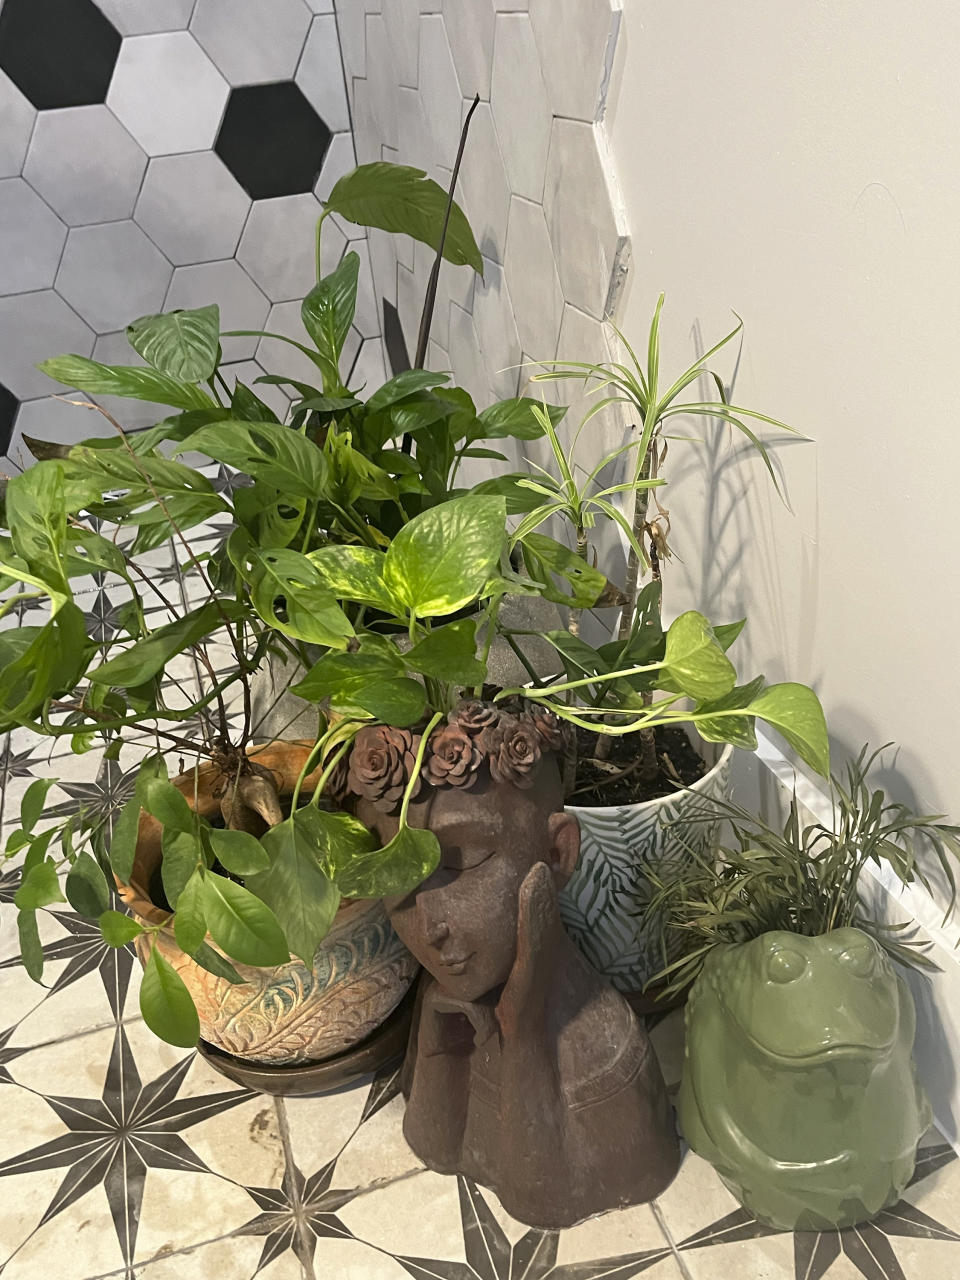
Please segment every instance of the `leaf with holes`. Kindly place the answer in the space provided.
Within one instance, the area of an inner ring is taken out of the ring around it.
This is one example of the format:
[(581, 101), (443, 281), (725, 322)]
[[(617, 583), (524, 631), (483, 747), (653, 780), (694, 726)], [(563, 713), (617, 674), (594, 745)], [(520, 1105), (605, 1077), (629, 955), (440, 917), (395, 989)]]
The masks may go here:
[(217, 362), (220, 322), (219, 307), (215, 304), (198, 309), (176, 311), (142, 317), (127, 326), (126, 335), (131, 347), (158, 372), (182, 382), (195, 383), (212, 378)]
[(352, 626), (315, 567), (307, 557), (288, 549), (251, 550), (243, 557), (244, 575), (249, 583), (252, 604), (264, 621), (283, 633), (297, 639), (342, 650), (354, 633)]

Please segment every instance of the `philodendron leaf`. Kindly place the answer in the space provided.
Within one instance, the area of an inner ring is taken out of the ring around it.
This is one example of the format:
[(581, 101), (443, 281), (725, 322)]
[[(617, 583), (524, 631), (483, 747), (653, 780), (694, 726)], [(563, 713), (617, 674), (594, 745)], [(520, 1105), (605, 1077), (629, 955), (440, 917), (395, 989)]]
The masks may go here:
[(425, 693), (422, 685), (404, 676), (404, 665), (398, 653), (386, 648), (378, 652), (336, 653), (324, 655), (291, 690), (298, 696), (317, 703), (329, 697), (332, 710), (344, 713), (365, 712), (386, 723), (401, 727), (416, 723), (422, 716), (425, 705)]
[(340, 355), (354, 317), (356, 302), (359, 267), (359, 255), (352, 251), (346, 254), (336, 270), (319, 281), (304, 299), (301, 308), (303, 324), (317, 349), (325, 391), (334, 392), (342, 388), (339, 367)]
[(55, 902), (65, 901), (59, 882), (55, 865), (51, 860), (46, 859), (42, 862), (31, 867), (25, 876), (14, 897), (14, 903), (19, 909), (30, 911), (45, 907)]
[(370, 898), (405, 895), (411, 891), (434, 871), (440, 860), (441, 853), (439, 843), (433, 832), (403, 825), (387, 845), (370, 853), (358, 855), (336, 875), (336, 882), (343, 897)]
[(224, 600), (217, 602), (211, 601), (174, 622), (159, 628), (147, 637), (90, 672), (89, 679), (93, 682), (119, 688), (134, 688), (141, 685), (162, 671), (168, 661), (204, 638), (224, 624), (224, 617), (231, 618), (238, 616), (241, 607), (234, 601)]
[(105, 942), (110, 946), (117, 948), (122, 947), (145, 931), (142, 926), (131, 917), (121, 912), (113, 910), (107, 910), (100, 915), (99, 922), (100, 930)]
[(291, 952), (302, 959), (307, 968), (312, 968), (317, 948), (332, 924), (340, 902), (340, 893), (319, 862), (320, 850), (303, 821), (296, 815), (267, 830), (263, 837), (263, 846), (270, 860), (269, 869), (249, 879), (250, 890), (271, 907), (278, 920)]
[(748, 711), (773, 726), (816, 773), (825, 778), (829, 777), (830, 754), (828, 733), (822, 707), (815, 693), (807, 686), (792, 681), (769, 686), (749, 704)]
[(691, 610), (682, 614), (672, 623), (667, 632), (664, 661), (665, 665), (664, 675), (675, 685), (678, 691), (698, 699), (722, 698), (734, 688), (736, 681), (736, 670), (724, 653), (707, 619), (699, 612)]
[(305, 437), (287, 427), (267, 422), (252, 423), (233, 420), (211, 424), (193, 433), (181, 449), (203, 453), (215, 460), (234, 467), (257, 480), (273, 486), (286, 496), (316, 500), (324, 496), (327, 479), (327, 467), (322, 451)]
[(79, 915), (98, 919), (109, 907), (110, 893), (105, 876), (97, 861), (86, 851), (81, 851), (77, 856), (66, 878), (65, 889), (68, 902)]
[(218, 946), (230, 957), (242, 963), (259, 966), (271, 966), (286, 963), (290, 958), (282, 930), (274, 914), (266, 904), (247, 889), (215, 873), (207, 873), (204, 878), (203, 907), (209, 933)]
[(406, 524), (395, 536), (385, 558), (384, 579), (393, 595), (422, 618), (452, 613), (477, 598), (498, 562), (505, 539), (506, 504), (501, 497), (470, 495), (445, 502), (422, 513)]
[[(545, 535), (534, 532), (523, 537), (522, 548), (526, 568), (531, 577), (543, 584), (543, 596), (550, 601), (579, 609), (596, 606), (607, 607), (622, 602), (623, 598), (602, 573), (565, 545)], [(569, 584), (569, 590), (563, 591), (555, 585), (553, 574), (563, 579)]]
[(385, 553), (372, 548), (346, 545), (325, 547), (307, 553), (307, 558), (316, 568), (324, 586), (337, 598), (372, 606), (390, 613), (395, 612), (398, 606), (383, 580)]
[(485, 672), (484, 666), (476, 656), (476, 621), (472, 619), (461, 619), (434, 630), (410, 649), (404, 656), (407, 666), (420, 673), (447, 682), (473, 685), (483, 680)]
[(141, 317), (127, 327), (126, 334), (131, 347), (157, 371), (181, 382), (196, 383), (211, 378), (216, 368), (220, 325), (219, 307), (215, 304), (192, 310), (176, 310), (168, 313)]
[[(384, 162), (376, 162), (360, 166), (338, 180), (325, 203), (327, 209), (356, 224), (408, 235), (436, 249), (440, 243), (448, 197), (446, 192), (420, 169)], [(454, 265), (469, 264), (478, 274), (483, 275), (482, 258), (469, 224), (461, 208), (454, 202), (444, 243), (443, 256)]]
[(37, 367), (56, 381), (92, 395), (113, 395), (159, 403), (186, 410), (216, 408), (216, 402), (205, 392), (190, 383), (181, 381), (151, 368), (116, 366), (110, 366), (76, 355), (66, 355), (42, 361)]
[(178, 1047), (189, 1048), (194, 1046), (199, 1038), (200, 1030), (198, 1014), (188, 990), (176, 971), (159, 953), (158, 948), (154, 946), (145, 967), (140, 990), (140, 1009), (147, 1026), (162, 1040)]
[(352, 626), (314, 565), (307, 557), (288, 549), (269, 549), (261, 551), (252, 548), (244, 554), (243, 571), (250, 585), (251, 600), (260, 617), (278, 630), (294, 638), (342, 650), (354, 633)]
[(746, 750), (756, 750), (755, 715), (710, 714), (720, 712), (726, 713), (749, 707), (764, 687), (765, 681), (761, 675), (747, 684), (736, 687), (723, 697), (698, 704), (696, 708), (696, 727), (699, 734), (707, 741), (729, 743)]
[(566, 406), (546, 405), (532, 398), (520, 397), (498, 402), (481, 411), (477, 418), (477, 424), (469, 434), (471, 440), (502, 438), (509, 437), (527, 440), (537, 439), (544, 434), (544, 427), (534, 414), (533, 409), (546, 410), (554, 427), (558, 424), (566, 412)]
[(270, 864), (270, 859), (262, 843), (252, 835), (244, 831), (212, 828), (207, 834), (213, 853), (227, 872), (244, 877), (266, 870)]

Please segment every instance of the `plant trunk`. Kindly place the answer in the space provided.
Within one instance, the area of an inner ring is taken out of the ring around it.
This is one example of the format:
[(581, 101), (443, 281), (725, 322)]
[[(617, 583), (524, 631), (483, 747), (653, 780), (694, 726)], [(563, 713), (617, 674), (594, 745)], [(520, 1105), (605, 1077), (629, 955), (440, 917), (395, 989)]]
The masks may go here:
[[(640, 744), (641, 764), (638, 774), (641, 780), (648, 782), (655, 780), (659, 773), (659, 764), (656, 753), (655, 731), (651, 729), (640, 730)], [(661, 577), (659, 556), (655, 539), (650, 537), (650, 548), (651, 576), (653, 581), (660, 581)], [(653, 702), (653, 692), (644, 692), (641, 697), (645, 706), (651, 706)]]
[[(588, 558), (588, 545), (585, 528), (581, 523), (577, 525), (577, 538), (576, 551), (578, 556), (586, 562)], [(571, 609), (568, 624), (568, 630), (572, 635), (579, 636), (580, 632), (580, 622), (582, 610), (578, 609)]]

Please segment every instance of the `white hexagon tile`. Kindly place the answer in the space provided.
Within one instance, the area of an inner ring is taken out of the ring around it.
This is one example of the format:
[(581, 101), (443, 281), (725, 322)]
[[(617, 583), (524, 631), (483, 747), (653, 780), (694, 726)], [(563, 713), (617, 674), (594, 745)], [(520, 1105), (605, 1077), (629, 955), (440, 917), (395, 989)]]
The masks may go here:
[[(610, 334), (600, 322), (613, 317), (629, 259), (629, 239), (606, 154), (603, 126), (606, 93), (620, 26), (621, 0), (335, 0), (359, 158), (385, 158), (420, 167), (445, 185), (455, 157), (461, 123), (473, 94), (479, 94), (456, 193), (469, 217), (485, 262), (485, 281), (467, 284), (468, 267), (443, 271), (427, 357), (486, 402), (526, 389), (528, 375), (508, 365), (557, 358), (565, 307), (584, 317), (578, 332), (590, 342), (576, 354), (582, 359), (608, 359)], [(396, 307), (407, 353), (415, 344), (426, 266), (412, 262), (407, 246), (392, 237), (370, 237), (375, 288), (382, 303)], [(614, 435), (627, 424), (610, 423)]]
[[(224, 329), (263, 329), (277, 304), (290, 311), (313, 285), (315, 220), (335, 181), (357, 163), (334, 0), (0, 0), (0, 455), (9, 471), (34, 461), (22, 437), (74, 441), (113, 430), (107, 422), (53, 398), (68, 391), (35, 370), (44, 357), (71, 352), (115, 363), (140, 363), (122, 336), (127, 323), (150, 312), (219, 302)], [(361, 378), (368, 380), (383, 368), (380, 293), (375, 291), (362, 229), (348, 230), (363, 259), (362, 299), (350, 356), (363, 346)], [(224, 338), (225, 377), (252, 380), (267, 371), (257, 362), (257, 337)], [(150, 425), (165, 409), (140, 402), (104, 401), (131, 431)], [(324, 229), (323, 268), (331, 270), (346, 250), (348, 236), (330, 219)], [(406, 47), (400, 66), (417, 70), (418, 46)], [(272, 387), (265, 394), (285, 410), (286, 399)], [(271, 344), (262, 344), (262, 359), (272, 359)]]

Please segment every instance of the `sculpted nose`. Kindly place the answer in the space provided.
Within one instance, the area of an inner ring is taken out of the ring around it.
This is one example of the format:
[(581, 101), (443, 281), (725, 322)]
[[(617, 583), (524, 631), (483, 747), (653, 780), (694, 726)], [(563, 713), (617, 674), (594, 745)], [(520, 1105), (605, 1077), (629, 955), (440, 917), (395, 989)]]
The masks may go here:
[(435, 921), (427, 925), (425, 933), (426, 939), (429, 944), (433, 946), (438, 946), (449, 937), (449, 928), (445, 921)]

